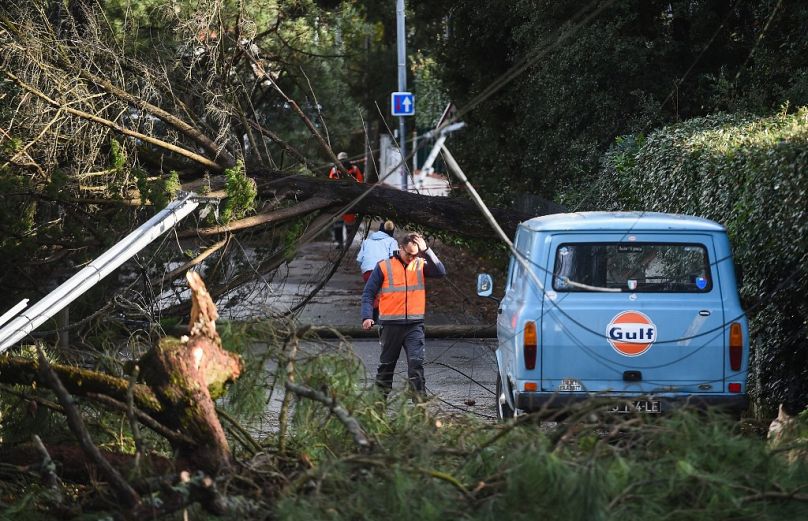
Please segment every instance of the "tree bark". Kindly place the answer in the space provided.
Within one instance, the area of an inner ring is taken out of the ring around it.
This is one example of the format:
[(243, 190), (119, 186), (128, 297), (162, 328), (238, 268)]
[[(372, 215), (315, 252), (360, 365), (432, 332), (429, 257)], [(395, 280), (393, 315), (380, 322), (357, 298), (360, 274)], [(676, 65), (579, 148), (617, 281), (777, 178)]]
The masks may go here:
[(140, 361), (144, 380), (148, 382), (163, 407), (160, 417), (161, 422), (191, 437), (197, 443), (177, 445), (181, 456), (195, 462), (200, 468), (212, 474), (230, 467), (231, 457), (225, 434), (215, 410), (214, 398), (223, 395), (225, 385), (237, 379), (243, 369), (240, 357), (223, 349), (214, 325), (218, 315), (209, 294), (197, 273), (189, 271), (186, 276), (192, 291), (192, 304), (190, 336), (179, 339), (169, 337), (164, 339)]
[[(52, 368), (68, 391), (72, 394), (78, 396), (87, 396), (92, 393), (101, 394), (111, 397), (120, 402), (126, 403), (126, 395), (129, 383), (126, 379), (82, 368), (58, 364), (51, 364)], [(0, 360), (0, 382), (10, 384), (48, 386), (39, 376), (39, 365), (37, 361), (18, 357), (2, 356)], [(162, 413), (162, 405), (148, 386), (141, 384), (135, 384), (133, 391), (134, 404), (137, 408), (153, 416)]]

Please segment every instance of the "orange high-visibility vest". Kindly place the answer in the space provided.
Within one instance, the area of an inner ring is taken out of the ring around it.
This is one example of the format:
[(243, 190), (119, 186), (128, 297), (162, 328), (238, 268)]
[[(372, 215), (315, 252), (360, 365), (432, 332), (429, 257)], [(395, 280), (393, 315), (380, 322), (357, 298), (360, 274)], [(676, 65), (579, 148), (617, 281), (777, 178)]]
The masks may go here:
[(380, 290), (379, 321), (392, 320), (424, 320), (426, 296), (423, 271), (426, 260), (417, 257), (405, 268), (399, 260), (394, 258), (389, 258), (378, 263), (383, 275), (382, 285)]
[[(364, 178), (362, 172), (356, 165), (351, 165), (351, 167), (346, 169), (349, 176), (359, 183), (364, 183)], [(333, 166), (328, 172), (329, 179), (336, 180), (341, 180), (341, 173), (337, 167)], [(343, 220), (345, 224), (351, 225), (355, 223), (356, 219), (356, 214), (351, 213), (343, 214)]]

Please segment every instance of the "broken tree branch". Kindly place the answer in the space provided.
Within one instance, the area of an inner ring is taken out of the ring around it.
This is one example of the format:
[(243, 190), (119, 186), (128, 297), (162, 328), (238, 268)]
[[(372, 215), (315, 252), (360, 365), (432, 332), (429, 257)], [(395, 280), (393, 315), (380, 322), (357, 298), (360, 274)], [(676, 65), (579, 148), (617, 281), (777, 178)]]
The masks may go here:
[[(50, 364), (51, 370), (56, 373), (64, 387), (72, 394), (84, 396), (94, 393), (110, 396), (121, 403), (125, 403), (129, 382), (125, 379), (98, 372), (76, 367), (58, 364)], [(37, 361), (23, 358), (8, 356), (1, 356), (0, 361), (0, 382), (12, 384), (49, 386), (48, 382), (42, 379)], [(138, 408), (150, 414), (159, 414), (162, 410), (162, 406), (148, 386), (141, 384), (136, 384), (132, 391), (134, 400)]]
[(344, 408), (333, 398), (306, 386), (287, 381), (286, 388), (298, 395), (321, 403), (329, 409), (345, 427), (353, 437), (354, 441), (360, 449), (366, 450), (372, 447), (372, 443), (358, 421)]
[(136, 384), (139, 373), (139, 367), (135, 365), (130, 376), (126, 396), (127, 400), (126, 405), (126, 414), (131, 428), (136, 450), (135, 459), (135, 471), (139, 472), (141, 458), (144, 450), (142, 438), (140, 434), (139, 425), (135, 412), (133, 390)]
[(179, 238), (197, 237), (195, 236), (203, 237), (237, 231), (265, 224), (274, 223), (278, 223), (303, 215), (310, 213), (328, 206), (333, 203), (325, 199), (316, 197), (308, 199), (289, 207), (233, 221), (226, 225), (185, 231), (178, 234)]
[(231, 433), (238, 438), (242, 445), (254, 455), (263, 450), (261, 446), (239, 422), (224, 410), (220, 408), (216, 408), (216, 411), (219, 416), (227, 421), (231, 428)]
[(139, 139), (158, 147), (178, 154), (218, 172), (224, 170), (219, 164), (199, 154), (173, 144), (127, 128), (105, 118), (76, 109), (57, 101), (30, 85), (8, 70), (3, 67), (2, 72), (21, 88), (38, 97), (47, 103), (68, 113), (91, 122), (107, 127), (121, 134)]
[(36, 448), (42, 456), (43, 460), (41, 466), (41, 473), (45, 482), (56, 496), (56, 502), (61, 503), (63, 496), (62, 487), (63, 489), (63, 483), (57, 475), (55, 471), (56, 466), (47, 450), (38, 435), (34, 434), (32, 439)]
[[(279, 414), (279, 431), (278, 435), (279, 441), (279, 452), (284, 453), (286, 446), (286, 435), (288, 419), (288, 413), (291, 403), (291, 394), (290, 389), (287, 385)], [(286, 383), (294, 383), (295, 373), (295, 366), (297, 351), (299, 344), (298, 332), (293, 330), (288, 341), (288, 350), (286, 370)]]
[[(173, 431), (150, 416), (141, 410), (135, 407), (133, 410), (135, 416), (139, 422), (173, 444), (195, 444), (193, 439), (179, 432)], [(121, 402), (103, 394), (89, 393), (85, 397), (119, 411), (126, 413), (129, 407), (127, 403)]]
[(162, 340), (139, 361), (144, 380), (148, 382), (164, 408), (163, 414), (156, 417), (169, 428), (181, 430), (195, 441), (194, 445), (179, 444), (175, 447), (181, 456), (191, 461), (201, 469), (213, 474), (230, 467), (232, 463), (228, 443), (215, 409), (214, 399), (223, 395), (226, 386), (241, 376), (242, 364), (240, 357), (223, 349), (215, 324), (218, 314), (200, 276), (194, 272), (187, 272), (186, 277), (193, 296), (189, 336), (178, 339), (167, 337)]
[(168, 282), (172, 281), (181, 274), (202, 262), (211, 255), (226, 245), (229, 239), (229, 237), (216, 242), (201, 253), (191, 260), (179, 267), (162, 276), (159, 285), (161, 287)]
[(61, 382), (58, 376), (51, 368), (42, 350), (37, 345), (40, 369), (43, 378), (58, 397), (60, 403), (64, 409), (68, 425), (70, 429), (76, 437), (81, 447), (91, 460), (99, 467), (114, 490), (119, 500), (128, 508), (132, 508), (140, 503), (140, 497), (134, 490), (101, 454), (93, 442), (75, 405), (72, 398)]

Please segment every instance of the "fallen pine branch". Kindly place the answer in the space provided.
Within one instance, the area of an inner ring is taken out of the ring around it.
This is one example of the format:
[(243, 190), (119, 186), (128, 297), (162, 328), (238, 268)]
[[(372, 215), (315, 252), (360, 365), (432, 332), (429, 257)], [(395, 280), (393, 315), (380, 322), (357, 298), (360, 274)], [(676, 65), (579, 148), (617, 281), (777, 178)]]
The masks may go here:
[(203, 237), (238, 231), (270, 223), (276, 224), (300, 216), (310, 213), (328, 206), (333, 203), (325, 199), (314, 197), (292, 206), (261, 214), (233, 221), (225, 225), (184, 231), (178, 234), (179, 238), (198, 237)]
[(372, 443), (359, 423), (353, 416), (333, 398), (327, 396), (323, 393), (310, 388), (307, 386), (287, 381), (286, 388), (297, 395), (319, 402), (326, 406), (337, 418), (345, 427), (353, 437), (355, 442), (361, 449), (366, 450), (372, 447)]

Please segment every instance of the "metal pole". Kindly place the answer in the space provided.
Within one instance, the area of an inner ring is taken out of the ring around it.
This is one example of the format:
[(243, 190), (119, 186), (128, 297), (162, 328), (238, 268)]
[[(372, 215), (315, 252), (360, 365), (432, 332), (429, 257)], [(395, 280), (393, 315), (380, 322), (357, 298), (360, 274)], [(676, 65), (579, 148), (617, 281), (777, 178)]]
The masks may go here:
[[(398, 91), (403, 92), (407, 90), (406, 57), (405, 11), (405, 4), (404, 0), (396, 0), (397, 41), (398, 81)], [(406, 129), (404, 116), (399, 116), (399, 144), (401, 156), (401, 186), (402, 190), (407, 190), (408, 184), (406, 158)]]
[[(459, 130), (465, 126), (465, 122), (457, 122), (444, 128), (437, 133), (438, 137), (432, 149), (421, 167), (422, 171), (425, 171), (432, 168), (432, 166), (445, 142), (449, 133)], [(431, 135), (435, 135), (434, 131)]]
[(441, 148), (448, 166), (452, 170), (471, 196), (473, 200), (496, 233), (508, 247), (515, 259), (520, 264), (536, 287), (538, 287), (543, 295), (545, 291), (544, 285), (536, 273), (534, 267), (530, 264), (525, 256), (515, 248), (513, 243), (505, 233), (496, 220), (476, 190), (469, 182), (466, 176), (459, 165), (446, 146), (442, 143)]
[(19, 312), (27, 306), (29, 299), (23, 299), (16, 305), (1, 316), (0, 317), (0, 325), (2, 325), (19, 314)]
[(436, 159), (438, 154), (447, 138), (447, 135), (440, 135), (422, 166), (422, 171), (432, 167), (432, 165)]
[(23, 338), (84, 293), (110, 273), (180, 221), (194, 210), (199, 204), (190, 194), (174, 201), (99, 257), (38, 302), (18, 315), (0, 330), (0, 354)]

